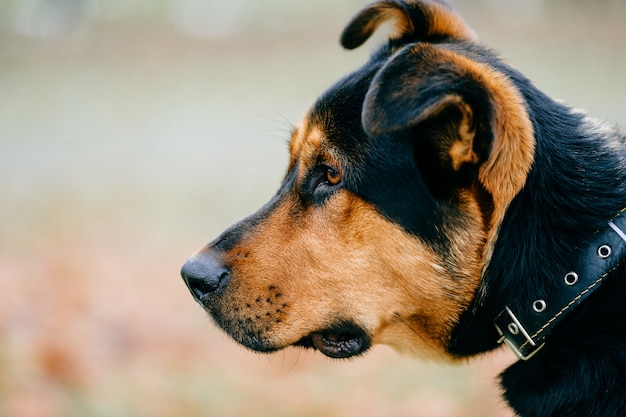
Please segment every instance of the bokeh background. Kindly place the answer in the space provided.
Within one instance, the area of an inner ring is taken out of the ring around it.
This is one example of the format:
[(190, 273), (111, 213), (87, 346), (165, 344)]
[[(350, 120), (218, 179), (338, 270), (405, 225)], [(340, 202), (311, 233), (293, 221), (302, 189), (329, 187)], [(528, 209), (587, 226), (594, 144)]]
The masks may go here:
[[(456, 367), (403, 358), (385, 347), (376, 347), (365, 358), (335, 362), (317, 353), (291, 349), (270, 356), (251, 354), (224, 336), (194, 303), (178, 273), (187, 256), (233, 222), (255, 210), (275, 192), (286, 166), (288, 133), (317, 95), (341, 76), (360, 65), (383, 36), (356, 51), (342, 51), (337, 40), (342, 27), (366, 1), (212, 0), (0, 0), (0, 416), (33, 417), (99, 416), (319, 417), (360, 416), (497, 417), (512, 416), (502, 403), (494, 377), (513, 359), (504, 350)], [(622, 0), (473, 0), (452, 2), (482, 38), (549, 93), (612, 122), (626, 126), (626, 2)]]

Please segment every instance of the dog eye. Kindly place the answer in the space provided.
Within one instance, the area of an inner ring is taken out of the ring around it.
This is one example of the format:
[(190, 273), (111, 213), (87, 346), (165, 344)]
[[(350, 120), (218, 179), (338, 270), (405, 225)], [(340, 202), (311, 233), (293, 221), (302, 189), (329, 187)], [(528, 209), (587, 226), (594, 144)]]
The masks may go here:
[(341, 174), (336, 170), (330, 167), (326, 167), (325, 173), (324, 182), (329, 185), (332, 186), (338, 185), (341, 182), (342, 178)]
[(343, 182), (343, 178), (339, 170), (324, 164), (320, 164), (315, 167), (311, 173), (306, 184), (308, 185), (306, 189), (309, 193), (315, 203), (322, 203), (336, 191)]

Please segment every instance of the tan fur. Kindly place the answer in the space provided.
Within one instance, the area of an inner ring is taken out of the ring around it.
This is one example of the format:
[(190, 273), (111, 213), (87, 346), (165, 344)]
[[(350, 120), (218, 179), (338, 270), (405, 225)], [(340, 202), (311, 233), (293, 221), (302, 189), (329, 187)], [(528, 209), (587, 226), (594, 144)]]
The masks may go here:
[(448, 7), (444, 5), (433, 1), (425, 2), (424, 3), (428, 4), (429, 26), (429, 36), (446, 35), (452, 38), (473, 41), (477, 40), (477, 36), (465, 23), (461, 17)]
[(458, 135), (453, 142), (448, 150), (448, 154), (451, 160), (452, 168), (457, 171), (466, 163), (474, 164), (478, 162), (478, 157), (473, 150), (473, 143), (476, 131), (473, 127), (473, 113), (471, 107), (459, 96), (455, 94), (451, 94), (444, 97), (431, 106), (425, 109), (417, 120), (413, 122), (417, 124), (420, 122), (437, 115), (450, 106), (456, 107), (462, 115), (456, 132)]
[(478, 157), (473, 150), (473, 142), (475, 135), (475, 131), (473, 127), (472, 116), (472, 111), (469, 105), (463, 102), (456, 104), (462, 114), (462, 118), (459, 125), (458, 132), (458, 140), (453, 143), (450, 148), (449, 153), (452, 163), (453, 169), (458, 171), (464, 164), (474, 164), (478, 162)]
[(363, 29), (363, 33), (373, 33), (382, 22), (389, 21), (393, 21), (392, 32), (390, 35), (391, 38), (398, 38), (405, 33), (411, 32), (414, 30), (413, 25), (410, 19), (407, 19), (403, 12), (396, 8), (383, 8), (381, 4), (380, 13), (377, 18), (370, 21)]

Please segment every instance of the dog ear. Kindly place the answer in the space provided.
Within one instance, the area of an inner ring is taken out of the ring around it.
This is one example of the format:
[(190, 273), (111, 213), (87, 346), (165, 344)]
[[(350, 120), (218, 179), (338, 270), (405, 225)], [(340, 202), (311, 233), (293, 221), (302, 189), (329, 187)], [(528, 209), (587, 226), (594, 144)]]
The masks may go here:
[(409, 42), (439, 38), (447, 38), (461, 40), (473, 40), (477, 38), (472, 30), (467, 27), (461, 18), (442, 0), (410, 0), (406, 1), (396, 0), (382, 0), (370, 4), (357, 13), (346, 27), (341, 36), (341, 44), (347, 49), (354, 49), (363, 44), (376, 30), (383, 22), (392, 21), (392, 32), (389, 39), (396, 40), (405, 40)]
[[(376, 74), (365, 97), (362, 114), (363, 127), (369, 135), (380, 136), (399, 131), (410, 131), (414, 136), (417, 162), (438, 168), (433, 178), (444, 176), (472, 175), (471, 181), (478, 179), (494, 199), (494, 203), (503, 210), (524, 185), (534, 157), (534, 131), (521, 93), (505, 75), (488, 66), (435, 45), (423, 43), (406, 46), (396, 53)], [(419, 156), (425, 148), (427, 156)]]

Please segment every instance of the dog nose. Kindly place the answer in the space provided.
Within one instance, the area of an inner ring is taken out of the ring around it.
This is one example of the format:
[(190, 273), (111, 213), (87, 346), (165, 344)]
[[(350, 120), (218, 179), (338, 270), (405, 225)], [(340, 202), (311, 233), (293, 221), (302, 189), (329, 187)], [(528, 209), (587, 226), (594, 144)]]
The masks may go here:
[(224, 267), (217, 256), (208, 251), (199, 253), (190, 258), (183, 266), (181, 270), (181, 275), (193, 296), (196, 301), (203, 303), (211, 295), (224, 286), (229, 276), (229, 270)]

